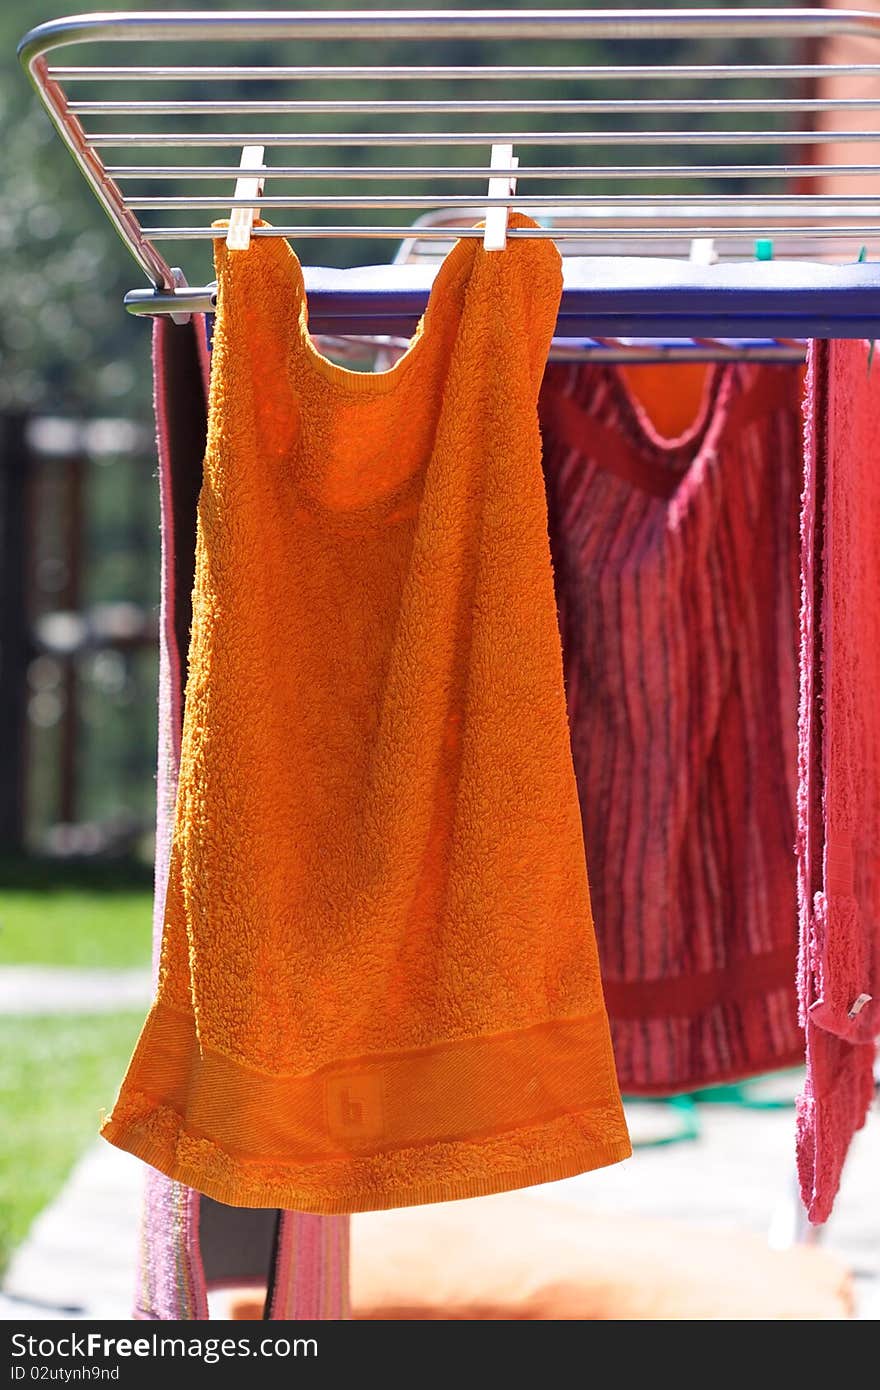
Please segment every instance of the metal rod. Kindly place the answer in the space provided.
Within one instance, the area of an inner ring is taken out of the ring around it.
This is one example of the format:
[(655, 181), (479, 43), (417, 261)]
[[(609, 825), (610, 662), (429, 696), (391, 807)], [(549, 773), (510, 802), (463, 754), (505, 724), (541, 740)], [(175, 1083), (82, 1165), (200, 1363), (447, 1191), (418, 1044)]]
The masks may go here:
[[(560, 44), (578, 40), (600, 43), (672, 39), (709, 39), (723, 44), (733, 38), (751, 39), (775, 37), (788, 40), (846, 35), (880, 41), (880, 15), (822, 8), (798, 9), (643, 10), (470, 10), (315, 12), (264, 11), (100, 13), (50, 21), (29, 32), (18, 47), (21, 60), (69, 151), (123, 240), (150, 279), (166, 288), (175, 282), (172, 271), (152, 243), (158, 239), (210, 238), (221, 233), (207, 227), (141, 229), (134, 206), (186, 207), (185, 200), (149, 204), (126, 199), (98, 152), (113, 148), (147, 150), (233, 148), (256, 142), (275, 149), (420, 149), (427, 147), (488, 148), (500, 138), (524, 148), (599, 147), (603, 149), (709, 145), (719, 152), (734, 145), (770, 148), (781, 154), (796, 146), (875, 144), (879, 140), (875, 131), (662, 130), (546, 132), (476, 131), (323, 132), (244, 134), (213, 131), (178, 134), (162, 131), (85, 133), (78, 116), (92, 113), (103, 120), (123, 112), (143, 116), (285, 113), (371, 116), (465, 114), (480, 112), (519, 117), (531, 111), (554, 115), (662, 115), (672, 113), (780, 113), (831, 110), (869, 111), (880, 109), (880, 97), (822, 100), (814, 96), (797, 96), (724, 100), (687, 98), (639, 102), (622, 89), (626, 99), (590, 101), (574, 88), (575, 100), (477, 101), (292, 101), (77, 101), (69, 104), (56, 74), (71, 73), (74, 80), (121, 81), (137, 73), (151, 81), (192, 73), (216, 82), (235, 77), (235, 67), (206, 66), (178, 69), (149, 64), (154, 51), (161, 60), (168, 55), (151, 46), (185, 41), (214, 58), (223, 42), (273, 45), (265, 50), (276, 60), (297, 55), (304, 43), (327, 42), (330, 57), (340, 42), (365, 41), (364, 56), (376, 55), (375, 43), (478, 40), (527, 42), (530, 48), (520, 50), (532, 63), (503, 65), (482, 79), (493, 83), (516, 74), (527, 80), (587, 80), (609, 76), (609, 68), (598, 64), (536, 66), (534, 59), (544, 41), (558, 45), (551, 56), (574, 54)], [(255, 228), (255, 235), (414, 239), (423, 245), (483, 234), (475, 228), (334, 227)], [(511, 228), (512, 238), (551, 235), (563, 242), (622, 240), (628, 247), (683, 236), (656, 223), (651, 227), (575, 227), (554, 233), (545, 229)], [(65, 63), (49, 70), (46, 54), (59, 48), (84, 43), (125, 43), (138, 63), (130, 68), (78, 69)], [(694, 76), (722, 83), (748, 72), (748, 65), (697, 64), (662, 69), (656, 64), (621, 65), (618, 50), (611, 71), (633, 83), (642, 80), (637, 74), (668, 78)], [(715, 235), (727, 241), (762, 235), (768, 229), (765, 213), (770, 203), (732, 207), (737, 227), (688, 227), (690, 235)], [(878, 64), (852, 65), (750, 65), (769, 80), (818, 75), (827, 68), (841, 75), (876, 76)], [(772, 236), (844, 241), (856, 235), (856, 228), (827, 226), (772, 228)], [(328, 64), (337, 81), (375, 79), (387, 74), (366, 62), (347, 69)], [(427, 204), (384, 198), (326, 202), (325, 207), (419, 207)], [(574, 171), (569, 177), (630, 179), (642, 176), (618, 165), (613, 169)], [(795, 208), (817, 221), (829, 205), (807, 202), (775, 203), (776, 210)], [(303, 70), (290, 63), (281, 70), (293, 80), (307, 72), (314, 81), (327, 72), (314, 62)], [(856, 221), (862, 204), (837, 200), (838, 217)], [(711, 223), (718, 220), (707, 211), (719, 205), (694, 197), (692, 205)], [(643, 203), (618, 199), (609, 204), (619, 216)], [(388, 69), (394, 81), (409, 80), (410, 73), (401, 61)], [(754, 177), (784, 177), (779, 163), (770, 168), (757, 167)], [(705, 178), (743, 177), (722, 167), (706, 169)], [(428, 72), (447, 79), (447, 68), (428, 64), (419, 80), (429, 82)], [(479, 71), (457, 65), (458, 80), (480, 80)], [(253, 79), (272, 76), (272, 68), (245, 67)], [(316, 206), (318, 200), (295, 200), (273, 204), (294, 207)], [(323, 176), (298, 169), (280, 177), (303, 178)], [(410, 49), (415, 58), (435, 55), (436, 48)], [(340, 170), (333, 177), (371, 177), (371, 171), (345, 173)], [(163, 171), (157, 177), (196, 177), (184, 172)], [(876, 229), (870, 225), (857, 229), (860, 237), (872, 237)], [(645, 177), (698, 177), (671, 171)], [(533, 176), (562, 180), (566, 175), (556, 171)], [(404, 170), (388, 177), (413, 178), (421, 174)], [(815, 177), (815, 165), (797, 171), (804, 177)], [(137, 170), (125, 177), (151, 177)], [(723, 61), (728, 51), (719, 46), (718, 55)], [(203, 175), (230, 179), (231, 173)], [(456, 177), (453, 170), (435, 177)], [(475, 171), (461, 177), (484, 177)], [(761, 226), (741, 225), (752, 219)], [(287, 40), (290, 51), (278, 48)]]
[(417, 11), (277, 12), (232, 11), (219, 13), (171, 12), (84, 15), (45, 22), (29, 32), (18, 47), (22, 63), (27, 63), (47, 49), (78, 42), (131, 40), (137, 42), (182, 40), (243, 41), (386, 39), (558, 39), (633, 40), (649, 38), (818, 37), (847, 34), (876, 39), (880, 33), (880, 21), (876, 15), (846, 10), (781, 9), (687, 10), (665, 11), (661, 9), (627, 10)]
[[(686, 179), (809, 178), (877, 175), (877, 165), (758, 165), (635, 166), (518, 166), (518, 178), (563, 181), (600, 179), (622, 181), (629, 180)], [(379, 181), (441, 179), (473, 179), (485, 182), (488, 176), (487, 166), (312, 166), (267, 166), (267, 176), (274, 180), (350, 180)], [(133, 179), (206, 180), (235, 178), (238, 166), (148, 165), (106, 165), (106, 173), (116, 181)]]
[[(643, 243), (637, 234), (644, 224), (629, 227), (625, 250), (617, 238), (615, 225), (606, 225), (603, 239), (601, 223), (588, 251), (580, 252), (569, 248), (569, 235), (565, 223), (558, 223), (554, 232), (554, 239), (566, 258), (571, 255), (580, 256), (687, 259), (693, 239), (688, 224), (660, 229), (660, 236), (645, 237)], [(801, 228), (782, 236), (775, 227), (760, 233), (762, 237), (770, 236), (773, 242), (774, 260), (791, 262), (807, 260), (827, 266), (855, 261), (858, 253), (866, 244), (874, 248), (874, 240), (861, 234), (863, 229), (857, 226), (840, 231), (836, 240), (827, 237), (820, 241), (809, 237), (810, 228)], [(743, 236), (737, 237), (734, 228), (727, 226), (716, 231), (714, 237), (720, 260), (732, 263), (733, 257), (740, 262), (753, 260), (748, 250), (743, 251)], [(443, 260), (443, 244), (427, 238), (413, 243), (406, 263)], [(402, 237), (402, 244), (410, 243), (407, 228)], [(448, 225), (429, 223), (428, 226)]]
[[(765, 236), (770, 229), (776, 237), (790, 236), (824, 238), (841, 236), (841, 228), (817, 226), (786, 226), (769, 228), (762, 224), (744, 227), (719, 225), (664, 228), (644, 227), (537, 228), (508, 228), (507, 236), (516, 239), (551, 239), (557, 241), (591, 240), (612, 237), (658, 240), (680, 239), (684, 236), (748, 240)], [(408, 240), (413, 238), (447, 241), (484, 236), (483, 228), (477, 227), (438, 228), (401, 225), (397, 226), (309, 226), (254, 227), (251, 235), (297, 238), (339, 238)], [(212, 227), (141, 227), (141, 234), (149, 240), (225, 239), (227, 229)], [(859, 226), (842, 230), (861, 236), (880, 236), (880, 225)]]
[(632, 65), (548, 66), (397, 66), (375, 65), (347, 66), (228, 66), (224, 65), (174, 66), (52, 66), (48, 75), (58, 81), (156, 81), (179, 80), (241, 81), (314, 80), (387, 80), (394, 81), (471, 80), (481, 82), (496, 80), (635, 80), (652, 79), (735, 80), (743, 78), (801, 79), (828, 76), (880, 76), (880, 64), (750, 65)]
[(173, 273), (167, 262), (142, 234), (137, 218), (125, 207), (120, 191), (107, 175), (101, 159), (89, 142), (77, 117), (70, 113), (63, 90), (47, 76), (45, 58), (37, 54), (28, 61), (27, 71), (42, 100), (50, 119), (114, 228), (146, 275), (155, 285), (170, 287), (174, 280)]
[[(236, 148), (254, 142), (269, 147), (366, 147), (370, 148), (444, 146), (471, 146), (492, 147), (502, 132), (486, 132), (372, 132), (279, 134), (275, 132), (195, 132), (173, 133), (95, 132), (87, 137), (88, 144), (93, 148), (214, 147)], [(590, 147), (692, 145), (801, 145), (879, 142), (878, 131), (704, 131), (634, 131), (503, 132), (506, 142), (524, 146), (586, 146)]]
[(791, 114), (832, 110), (869, 111), (880, 109), (880, 99), (814, 99), (798, 98), (725, 99), (545, 100), (434, 100), (421, 98), (412, 100), (324, 100), (137, 101), (113, 101), (85, 100), (68, 102), (69, 110), (78, 116), (155, 115), (211, 116), (218, 115), (362, 115), (366, 107), (371, 115), (522, 115), (526, 114), (583, 115), (758, 114), (786, 113)]
[[(551, 348), (550, 360), (645, 361), (657, 356), (665, 360), (700, 361), (729, 360), (732, 350), (742, 354), (743, 347), (722, 340), (704, 339), (672, 343), (653, 342), (642, 340), (637, 342), (606, 337), (599, 341), (566, 345), (564, 339), (556, 338)], [(180, 290), (173, 294), (158, 292), (132, 291), (125, 297), (125, 307), (132, 315), (148, 317), (170, 312), (211, 313), (216, 309), (216, 285)], [(803, 361), (807, 345), (792, 340), (759, 342), (748, 345), (745, 350), (750, 359), (770, 362)], [(405, 337), (394, 342), (385, 335), (370, 335), (365, 339), (350, 334), (346, 340), (368, 346), (371, 340), (377, 346), (398, 346), (404, 350), (410, 343)]]
[(806, 345), (799, 347), (788, 344), (741, 343), (737, 342), (712, 344), (695, 341), (690, 345), (659, 342), (635, 346), (625, 340), (610, 338), (602, 340), (602, 345), (566, 348), (563, 344), (551, 346), (549, 361), (589, 361), (602, 363), (645, 364), (659, 361), (668, 362), (724, 362), (732, 359), (775, 363), (798, 363), (806, 360)]
[(225, 197), (216, 195), (133, 197), (125, 199), (125, 207), (141, 210), (179, 210), (220, 209), (237, 207), (331, 209), (439, 209), (507, 207), (570, 209), (597, 209), (612, 213), (674, 207), (682, 210), (682, 215), (696, 215), (695, 208), (729, 209), (732, 217), (747, 215), (758, 209), (771, 213), (820, 213), (825, 216), (846, 215), (849, 208), (864, 209), (872, 214), (880, 211), (880, 195), (773, 195), (743, 197), (734, 203), (726, 195), (693, 195), (690, 200), (678, 195), (614, 195), (572, 195), (561, 200), (558, 195), (516, 195), (475, 199), (472, 195), (414, 195), (408, 196), (332, 195), (323, 197), (272, 195), (239, 199), (232, 194)]

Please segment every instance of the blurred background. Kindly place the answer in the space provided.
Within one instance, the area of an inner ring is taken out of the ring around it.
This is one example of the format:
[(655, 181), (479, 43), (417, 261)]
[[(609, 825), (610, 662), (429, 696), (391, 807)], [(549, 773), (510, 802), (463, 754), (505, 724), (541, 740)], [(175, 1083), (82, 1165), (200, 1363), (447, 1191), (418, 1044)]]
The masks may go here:
[[(15, 44), (33, 25), (66, 12), (27, 0), (6, 0), (0, 11), (0, 140), (6, 153), (0, 173), (0, 700), (0, 1278), (38, 1213), (55, 1197), (97, 1130), (99, 1105), (109, 1106), (143, 1016), (149, 989), (151, 875), (155, 783), (159, 532), (150, 388), (149, 323), (125, 314), (122, 295), (143, 282), (52, 128), (16, 61)], [(338, 242), (308, 242), (305, 259), (326, 264), (394, 254), (396, 244)], [(503, 62), (505, 53), (472, 43), (437, 45), (436, 63)], [(718, 61), (697, 41), (664, 45), (669, 61)], [(190, 283), (210, 277), (207, 247), (187, 245)], [(749, 47), (749, 61), (801, 60), (770, 41)], [(656, 46), (641, 53), (637, 43), (627, 48), (627, 61), (660, 62)], [(177, 46), (174, 61), (195, 64), (205, 54)], [(797, 1077), (782, 1087), (786, 1126)], [(331, 61), (353, 61), (355, 45), (341, 43)], [(578, 62), (600, 62), (609, 55), (582, 47)], [(253, 84), (228, 85), (223, 93), (247, 98)], [(189, 9), (236, 9), (239, 5), (190, 2)], [(747, 83), (724, 89), (732, 96), (750, 96)], [(783, 1197), (790, 1179), (781, 1166), (777, 1188)], [(235, 56), (244, 63), (265, 56), (245, 49)], [(376, 96), (400, 96), (400, 83), (384, 92), (374, 83)], [(408, 61), (404, 50), (381, 55), (385, 61)], [(596, 82), (590, 95), (621, 95)], [(362, 158), (382, 163), (381, 151), (363, 150)], [(310, 96), (335, 95), (311, 83)], [(776, 152), (749, 150), (749, 162)], [(728, 179), (715, 190), (737, 195)], [(309, 9), (340, 8), (310, 0)], [(90, 10), (119, 8), (99, 1)]]

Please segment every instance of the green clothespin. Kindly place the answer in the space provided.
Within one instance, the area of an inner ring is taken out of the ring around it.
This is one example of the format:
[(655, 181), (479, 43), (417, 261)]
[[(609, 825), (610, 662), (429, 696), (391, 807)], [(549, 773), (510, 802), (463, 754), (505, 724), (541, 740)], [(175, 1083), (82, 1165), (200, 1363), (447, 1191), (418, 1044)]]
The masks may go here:
[[(870, 374), (873, 361), (875, 346), (875, 340), (870, 340), (869, 345), (869, 349), (867, 361), (867, 368), (868, 374)], [(867, 246), (863, 245), (860, 249), (858, 257), (858, 263), (863, 263), (867, 261)]]
[(764, 262), (773, 260), (773, 241), (770, 239), (758, 239), (755, 243), (755, 260)]

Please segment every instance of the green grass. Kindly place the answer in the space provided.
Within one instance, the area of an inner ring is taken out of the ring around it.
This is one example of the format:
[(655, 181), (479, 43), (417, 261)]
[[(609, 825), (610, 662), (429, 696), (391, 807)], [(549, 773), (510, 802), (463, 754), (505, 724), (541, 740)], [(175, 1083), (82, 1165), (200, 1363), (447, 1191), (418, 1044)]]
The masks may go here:
[(142, 1014), (127, 1013), (90, 1016), (0, 1017), (0, 1268), (1, 1273), (15, 1247), (24, 1238), (33, 1219), (59, 1190), (76, 1160), (98, 1132), (101, 1108), (110, 1109), (143, 1020)]
[(35, 860), (23, 860), (0, 865), (0, 965), (17, 963), (93, 967), (134, 967), (149, 964), (151, 923), (151, 884), (149, 871), (139, 864), (123, 863), (70, 866)]
[[(143, 1019), (143, 1012), (102, 1015), (0, 1016), (0, 1273), (38, 1212), (56, 1195), (78, 1157), (97, 1134), (101, 1108), (110, 1108)], [(31, 858), (0, 862), (0, 963), (119, 968), (147, 965), (150, 957), (151, 872), (141, 864), (123, 861), (75, 865)]]

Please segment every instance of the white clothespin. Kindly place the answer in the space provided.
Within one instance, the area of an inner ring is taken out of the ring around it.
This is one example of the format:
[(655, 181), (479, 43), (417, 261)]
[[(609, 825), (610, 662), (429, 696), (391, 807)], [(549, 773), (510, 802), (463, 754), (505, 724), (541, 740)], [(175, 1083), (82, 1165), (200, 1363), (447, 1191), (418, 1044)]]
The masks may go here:
[[(185, 288), (187, 284), (183, 271), (179, 268), (171, 267), (174, 286), (177, 288)], [(169, 316), (172, 322), (178, 325), (184, 325), (190, 322), (192, 317), (191, 312), (176, 313), (172, 312)]]
[[(258, 211), (255, 207), (237, 206), (231, 209), (225, 247), (231, 250), (246, 250), (250, 247), (251, 234), (254, 218)], [(235, 183), (234, 198), (260, 198), (263, 193), (265, 178), (264, 174), (259, 176), (239, 177)], [(264, 170), (264, 146), (248, 145), (243, 147), (239, 166), (243, 170)]]
[(853, 1020), (857, 1017), (864, 1007), (872, 1001), (873, 996), (866, 993), (860, 993), (851, 1005), (848, 1011), (848, 1019)]
[(689, 259), (692, 264), (700, 266), (708, 266), (718, 263), (718, 257), (715, 246), (714, 238), (693, 238), (691, 242)]
[[(488, 194), (489, 198), (502, 198), (511, 197), (515, 194), (517, 181), (515, 175), (511, 171), (518, 167), (518, 158), (514, 156), (512, 144), (492, 144), (490, 166), (492, 170), (507, 171), (489, 178)], [(509, 207), (493, 206), (486, 209), (483, 249), (489, 251), (498, 251), (506, 248)]]

